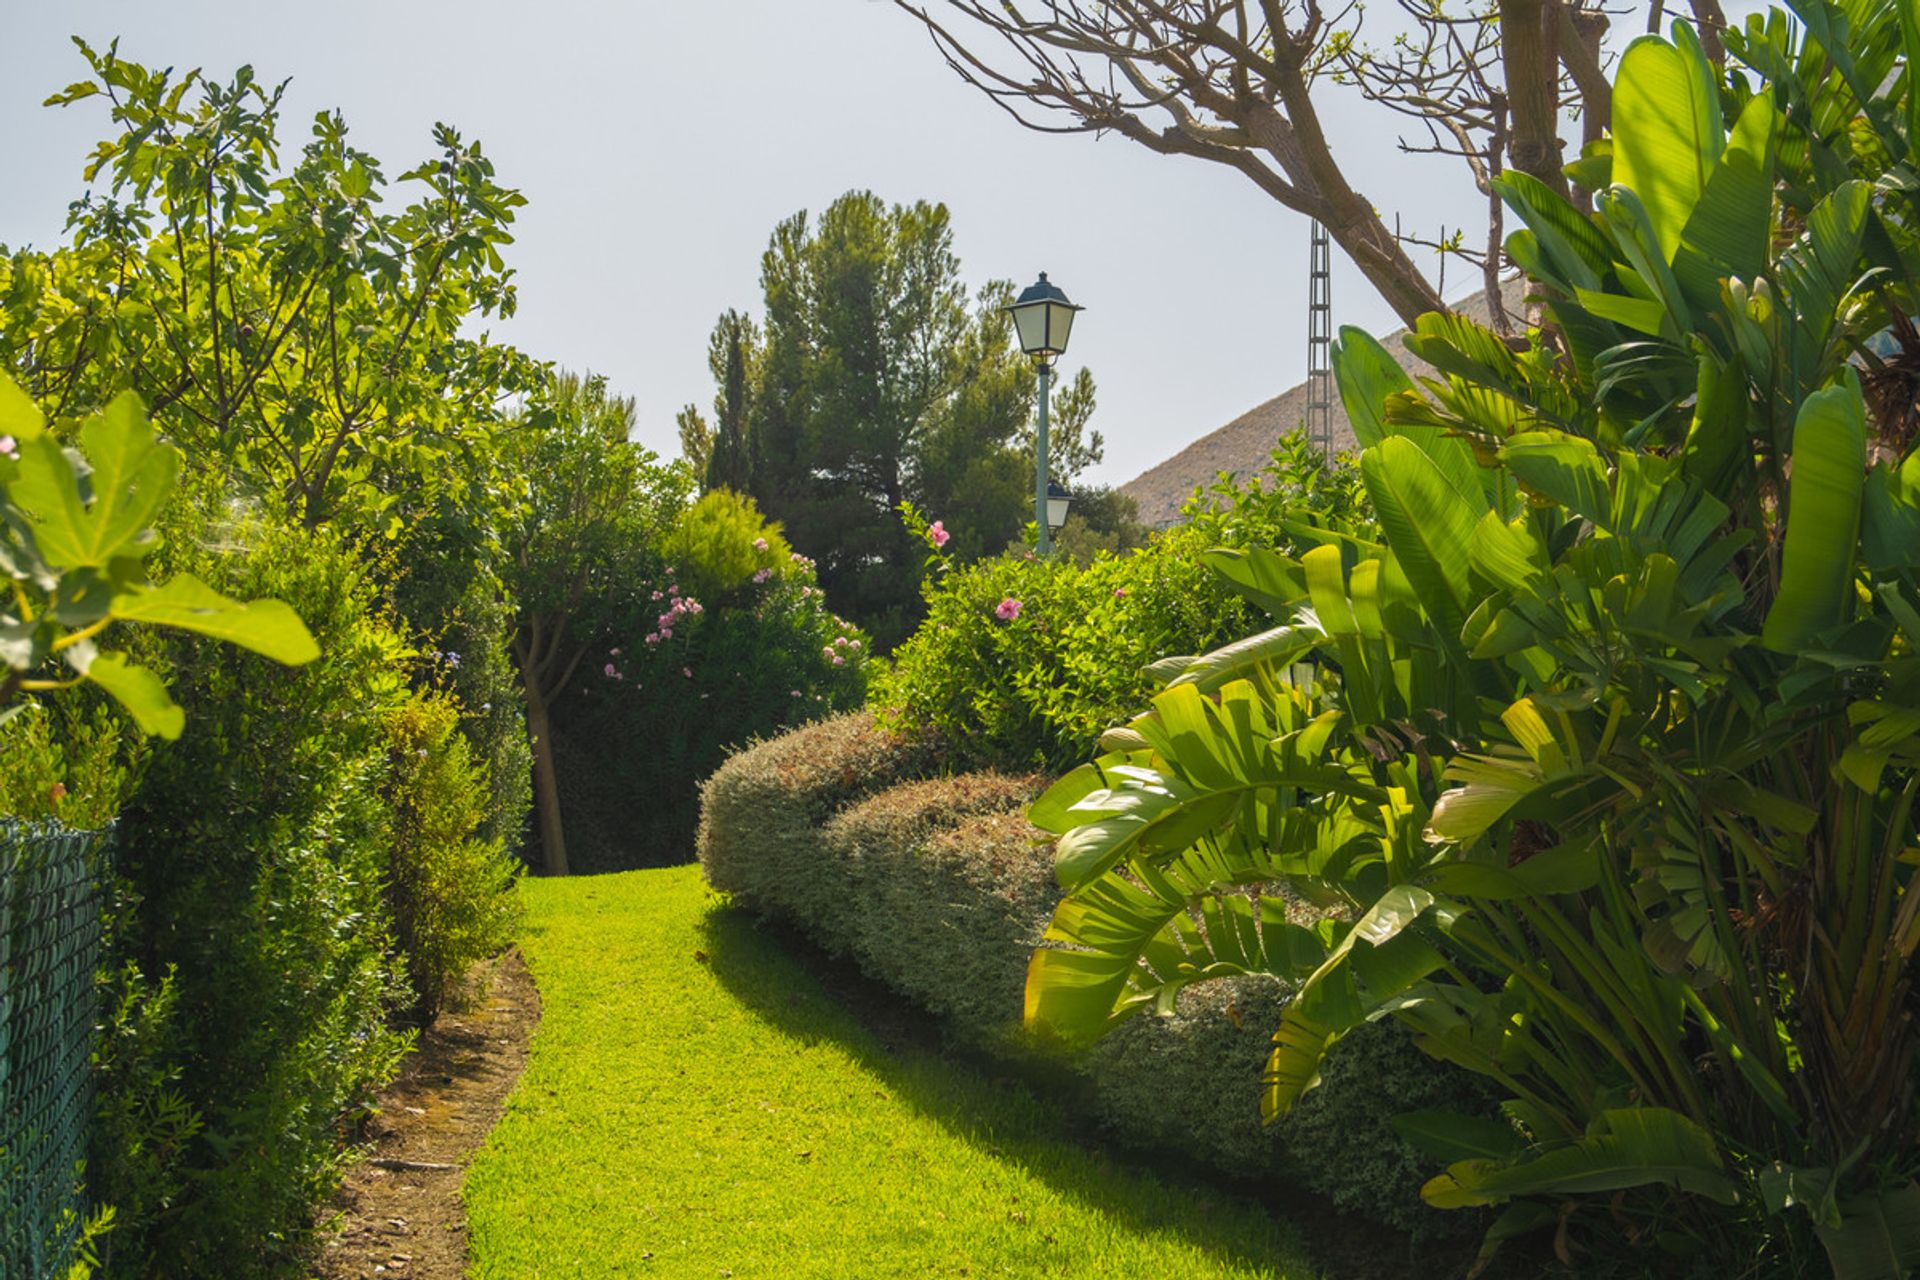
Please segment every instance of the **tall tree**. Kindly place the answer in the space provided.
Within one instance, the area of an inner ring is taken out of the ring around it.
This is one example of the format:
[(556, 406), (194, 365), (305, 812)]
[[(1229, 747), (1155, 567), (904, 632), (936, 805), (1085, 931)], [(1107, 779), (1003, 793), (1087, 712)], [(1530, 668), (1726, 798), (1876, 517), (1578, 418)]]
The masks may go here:
[[(1199, 157), (1237, 170), (1282, 205), (1320, 221), (1404, 322), (1445, 304), (1408, 252), (1408, 244), (1441, 247), (1435, 240), (1399, 236), (1381, 218), (1382, 203), (1352, 185), (1353, 157), (1337, 154), (1325, 127), (1335, 81), (1418, 123), (1420, 136), (1398, 139), (1397, 149), (1453, 155), (1465, 161), (1489, 206), (1484, 249), (1470, 250), (1455, 236), (1443, 247), (1479, 261), (1491, 286), (1503, 264), (1504, 212), (1489, 183), (1506, 169), (1521, 169), (1562, 192), (1567, 154), (1561, 132), (1570, 114), (1581, 117), (1583, 142), (1600, 137), (1611, 109), (1601, 50), (1614, 10), (1595, 0), (1398, 0), (1399, 18), (1412, 26), (1381, 49), (1360, 38), (1365, 3), (1350, 3), (1331, 15), (1311, 0), (894, 0), (927, 28), (949, 65), (1025, 125), (1045, 132), (1114, 132), (1162, 154)], [(1710, 52), (1727, 24), (1717, 0), (1690, 0), (1692, 15)], [(1651, 0), (1650, 30), (1664, 11), (1662, 0)]]
[(711, 454), (705, 469), (705, 489), (727, 488), (742, 494), (750, 492), (753, 469), (753, 444), (750, 424), (752, 367), (757, 359), (759, 332), (750, 317), (731, 309), (722, 316), (710, 341), (709, 364), (719, 386), (715, 402), (715, 422)]
[[(887, 205), (869, 192), (852, 192), (836, 201), (816, 221), (798, 213), (777, 226), (762, 261), (764, 333), (737, 312), (722, 316), (711, 340), (719, 419), (743, 402), (742, 433), (752, 492), (769, 514), (782, 520), (794, 545), (815, 559), (832, 607), (868, 627), (882, 643), (906, 632), (916, 615), (922, 549), (908, 537), (896, 513), (903, 500), (939, 513), (969, 551), (995, 551), (1016, 535), (1024, 519), (1028, 473), (1019, 439), (1031, 412), (1035, 373), (1014, 345), (1003, 308), (1013, 291), (1002, 281), (972, 292), (961, 281), (946, 208), (936, 204)], [(1072, 382), (1060, 403), (1081, 423), (1092, 407), (1091, 377)], [(722, 431), (716, 428), (712, 475), (719, 475)]]

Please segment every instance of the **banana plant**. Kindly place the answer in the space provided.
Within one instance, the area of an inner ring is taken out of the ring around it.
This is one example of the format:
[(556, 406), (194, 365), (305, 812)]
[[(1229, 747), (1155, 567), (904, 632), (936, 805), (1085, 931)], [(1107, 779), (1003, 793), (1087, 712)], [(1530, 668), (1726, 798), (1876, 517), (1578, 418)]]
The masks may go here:
[(36, 405), (5, 375), (0, 373), (0, 571), (8, 580), (11, 598), (0, 609), (0, 716), (20, 711), (19, 695), (51, 692), (91, 681), (120, 703), (142, 732), (177, 739), (186, 719), (158, 674), (99, 642), (116, 626), (163, 626), (211, 636), (293, 666), (313, 660), (320, 650), (293, 609), (278, 600), (235, 602), (192, 575), (180, 574), (160, 584), (149, 580), (142, 561), (157, 543), (152, 526), (175, 486), (179, 455), (153, 435), (137, 397), (127, 392), (79, 428), (79, 449), (64, 447), (47, 427)]
[(1920, 461), (1862, 388), (1880, 372), (1862, 347), (1918, 304), (1909, 240), (1911, 76), (1890, 52), (1919, 29), (1906, 6), (1803, 3), (1800, 28), (1775, 15), (1750, 21), (1740, 42), (1761, 82), (1718, 75), (1688, 28), (1636, 41), (1621, 59), (1609, 145), (1583, 161), (1583, 186), (1601, 163), (1613, 181), (1583, 210), (1523, 174), (1496, 185), (1525, 227), (1509, 242), (1550, 322), (1518, 352), (1462, 316), (1425, 316), (1406, 341), (1436, 372), (1416, 383), (1366, 335), (1344, 330), (1334, 360), (1377, 524), (1304, 553), (1221, 553), (1215, 566), (1274, 617), (1275, 628), (1210, 655), (1160, 664), (1163, 692), (1034, 807), (1035, 823), (1056, 833), (1064, 902), (1028, 973), (1028, 1024), (1072, 1040), (1175, 1003), (1185, 985), (1258, 970), (1295, 984), (1265, 1075), (1263, 1111), (1283, 1116), (1353, 1027), (1394, 1018), (1431, 1054), (1492, 1078), (1510, 1094), (1502, 1118), (1411, 1116), (1404, 1132), (1446, 1165), (1423, 1192), (1436, 1206), (1505, 1205), (1487, 1246), (1549, 1224), (1597, 1244), (1622, 1235), (1700, 1259), (1763, 1247), (1790, 1271), (1810, 1225), (1839, 1280), (1900, 1276), (1920, 1264), (1920, 1194), (1906, 1156), (1914, 1139), (1912, 961), (1920, 936), (1915, 803), (1920, 777)]

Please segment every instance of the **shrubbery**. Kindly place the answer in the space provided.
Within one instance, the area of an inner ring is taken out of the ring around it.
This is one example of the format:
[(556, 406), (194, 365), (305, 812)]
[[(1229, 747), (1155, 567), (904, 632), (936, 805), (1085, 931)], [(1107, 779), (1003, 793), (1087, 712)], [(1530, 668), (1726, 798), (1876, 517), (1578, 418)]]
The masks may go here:
[(875, 678), (870, 701), (882, 723), (899, 730), (940, 733), (967, 761), (987, 767), (1064, 769), (1089, 754), (1103, 731), (1126, 717), (1153, 688), (1146, 667), (1167, 655), (1200, 653), (1247, 634), (1265, 618), (1208, 565), (1208, 554), (1217, 547), (1284, 547), (1311, 540), (1310, 528), (1352, 519), (1362, 505), (1351, 467), (1325, 468), (1297, 434), (1283, 443), (1267, 472), (1241, 485), (1222, 482), (1191, 500), (1186, 523), (1155, 535), (1137, 551), (1096, 554), (1084, 565), (1062, 556), (1042, 561), (1024, 553), (957, 566), (939, 552), (945, 539), (921, 529), (934, 551), (936, 570), (926, 581), (927, 617), (915, 634), (893, 651), (894, 666)]
[[(193, 730), (152, 757), (121, 819), (121, 891), (109, 961), (114, 978), (100, 1085), (103, 1117), (91, 1166), (93, 1196), (116, 1207), (118, 1227), (104, 1242), (114, 1275), (258, 1274), (294, 1260), (312, 1228), (312, 1206), (332, 1188), (345, 1157), (340, 1133), (392, 1073), (408, 1041), (387, 1020), (407, 994), (391, 950), (384, 892), (394, 825), (386, 794), (389, 721), (407, 702), (400, 640), (379, 614), (374, 580), (339, 536), (255, 518), (242, 509), (208, 501), (173, 514), (163, 553), (170, 569), (194, 571), (223, 591), (287, 600), (319, 639), (323, 656), (296, 670), (190, 637), (155, 637), (146, 659), (164, 673)], [(150, 1141), (171, 1152), (171, 1160), (142, 1158)]]
[(459, 702), (446, 695), (417, 694), (393, 714), (389, 724), (391, 766), (388, 787), (393, 823), (388, 892), (396, 938), (419, 1010), (428, 1017), (459, 998), (469, 967), (508, 944), (517, 921), (517, 900), (511, 890), (520, 867), (498, 838), (481, 834), (487, 818), (486, 778), (460, 728)]
[[(1028, 961), (1060, 897), (1047, 838), (1021, 815), (1045, 779), (988, 772), (936, 777), (945, 760), (930, 738), (893, 735), (859, 714), (821, 722), (734, 756), (706, 782), (699, 853), (709, 881), (747, 909), (784, 919), (943, 1020), (957, 1040), (976, 1049), (1024, 1058), (1036, 1050), (1019, 1032)], [(1170, 1019), (1135, 1019), (1076, 1062), (1102, 1124), (1130, 1144), (1173, 1150), (1235, 1175), (1286, 1177), (1353, 1210), (1419, 1233), (1457, 1228), (1420, 1204), (1416, 1188), (1433, 1169), (1389, 1126), (1389, 1116), (1410, 1107), (1454, 1106), (1484, 1111), (1486, 1098), (1468, 1077), (1425, 1059), (1392, 1027), (1354, 1042), (1350, 1059), (1284, 1126), (1262, 1126), (1255, 1091), (1286, 989), (1272, 979), (1248, 978), (1194, 993)]]
[(808, 560), (791, 552), (748, 500), (715, 490), (686, 511), (665, 540), (672, 559), (653, 578), (630, 584), (620, 597), (600, 602), (594, 629), (609, 638), (603, 649), (590, 651), (553, 714), (571, 863), (581, 871), (682, 863), (689, 858), (699, 817), (697, 784), (735, 747), (752, 738), (859, 705), (865, 690), (869, 643), (866, 635), (829, 612)]

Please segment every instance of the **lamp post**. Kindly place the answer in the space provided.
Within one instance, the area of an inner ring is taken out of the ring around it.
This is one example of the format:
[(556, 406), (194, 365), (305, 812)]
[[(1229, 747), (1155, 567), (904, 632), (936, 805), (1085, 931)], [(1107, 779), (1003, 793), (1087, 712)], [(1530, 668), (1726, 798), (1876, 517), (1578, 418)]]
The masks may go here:
[[(1075, 315), (1081, 308), (1071, 303), (1059, 287), (1050, 283), (1043, 271), (1037, 282), (1022, 292), (1006, 309), (1012, 315), (1021, 350), (1036, 361), (1038, 376), (1038, 412), (1036, 438), (1035, 502), (1038, 554), (1044, 557), (1051, 551), (1050, 473), (1048, 455), (1048, 420), (1053, 361), (1064, 352)], [(1059, 495), (1061, 524), (1065, 519), (1067, 494), (1062, 489)]]

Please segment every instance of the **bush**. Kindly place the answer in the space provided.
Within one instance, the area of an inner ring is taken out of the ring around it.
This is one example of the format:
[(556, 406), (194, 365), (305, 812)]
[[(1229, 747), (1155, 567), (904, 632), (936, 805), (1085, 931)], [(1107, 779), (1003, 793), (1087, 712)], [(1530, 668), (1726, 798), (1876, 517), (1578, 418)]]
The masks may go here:
[[(1268, 626), (1266, 615), (1248, 603), (1206, 561), (1213, 548), (1286, 547), (1308, 538), (1307, 526), (1341, 526), (1359, 518), (1361, 502), (1351, 466), (1326, 467), (1298, 434), (1283, 441), (1266, 473), (1238, 485), (1222, 481), (1187, 504), (1188, 523), (1156, 534), (1138, 551), (1096, 554), (1081, 564), (1064, 554), (1044, 561), (1022, 554), (957, 567), (936, 551), (936, 571), (926, 580), (927, 620), (893, 654), (894, 666), (874, 679), (869, 701), (883, 723), (900, 731), (937, 731), (975, 767), (1065, 769), (1091, 755), (1101, 733), (1133, 713), (1154, 688), (1144, 668), (1167, 655), (1201, 653)], [(1004, 619), (998, 612), (1005, 601), (1019, 602), (1018, 616)]]
[[(927, 618), (916, 633), (893, 652), (894, 666), (875, 678), (869, 700), (883, 724), (904, 732), (932, 731), (953, 742), (969, 765), (1007, 768), (1062, 767), (1079, 758), (1152, 687), (1142, 672), (1149, 663), (1170, 652), (1197, 652), (1253, 630), (1257, 616), (1202, 561), (1212, 541), (1180, 528), (1161, 535), (1140, 552), (1099, 556), (1084, 568), (1067, 561), (1007, 557), (952, 569), (929, 579)], [(1003, 619), (999, 612), (1006, 601), (1019, 602), (1018, 616)]]
[[(708, 880), (744, 907), (792, 922), (820, 944), (856, 960), (872, 976), (941, 1018), (957, 1042), (1003, 1056), (1030, 1058), (1037, 1048), (1019, 1033), (1027, 965), (1061, 896), (1052, 872), (1050, 839), (1021, 816), (1045, 779), (985, 773), (930, 778), (941, 758), (925, 741), (890, 735), (865, 717), (848, 715), (775, 739), (733, 757), (706, 783), (699, 852)], [(1075, 1062), (1099, 1121), (1124, 1143), (1182, 1154), (1239, 1177), (1283, 1176), (1348, 1208), (1422, 1235), (1449, 1233), (1471, 1225), (1424, 1208), (1416, 1189), (1434, 1169), (1391, 1128), (1390, 1116), (1417, 1106), (1488, 1110), (1483, 1093), (1470, 1077), (1427, 1060), (1393, 1027), (1355, 1039), (1337, 1070), (1282, 1125), (1261, 1125), (1257, 1087), (1286, 990), (1271, 978), (1249, 977), (1192, 990), (1171, 1017), (1131, 1019)]]
[(864, 696), (870, 644), (864, 634), (831, 613), (813, 579), (811, 562), (781, 550), (776, 529), (765, 525), (741, 528), (733, 519), (751, 504), (714, 502), (712, 493), (682, 521), (697, 524), (716, 512), (732, 535), (759, 529), (745, 545), (753, 560), (731, 563), (734, 580), (718, 576), (712, 563), (699, 571), (705, 581), (724, 584), (717, 594), (698, 596), (679, 577), (685, 566), (663, 567), (657, 580), (636, 582), (628, 600), (596, 627), (614, 639), (582, 661), (579, 673), (553, 708), (553, 731), (569, 857), (576, 872), (689, 862), (699, 819), (697, 786), (736, 745), (861, 704)]
[[(385, 1017), (406, 993), (391, 963), (384, 887), (393, 828), (385, 797), (390, 721), (407, 699), (399, 639), (376, 611), (374, 582), (339, 536), (278, 526), (206, 501), (172, 515), (164, 553), (170, 569), (195, 571), (221, 590), (287, 600), (319, 639), (321, 658), (295, 670), (188, 636), (155, 636), (147, 660), (163, 671), (188, 716), (186, 734), (153, 757), (121, 819), (120, 898), (111, 938), (109, 1038), (103, 1049), (92, 1193), (117, 1208), (117, 1228), (105, 1240), (111, 1274), (153, 1276), (265, 1276), (290, 1264), (312, 1231), (313, 1207), (333, 1189), (346, 1158), (342, 1137), (392, 1072), (407, 1043)], [(149, 1137), (167, 1158), (148, 1156)]]
[(429, 1017), (461, 997), (467, 972), (475, 962), (500, 950), (511, 940), (518, 917), (515, 884), (519, 862), (505, 851), (500, 840), (478, 834), (487, 817), (485, 778), (466, 739), (458, 733), (462, 713), (457, 701), (443, 694), (417, 694), (392, 716), (389, 727), (392, 768), (388, 787), (394, 822), (388, 892), (396, 936), (420, 1013)]

